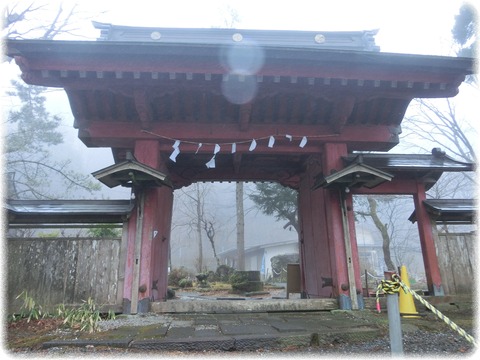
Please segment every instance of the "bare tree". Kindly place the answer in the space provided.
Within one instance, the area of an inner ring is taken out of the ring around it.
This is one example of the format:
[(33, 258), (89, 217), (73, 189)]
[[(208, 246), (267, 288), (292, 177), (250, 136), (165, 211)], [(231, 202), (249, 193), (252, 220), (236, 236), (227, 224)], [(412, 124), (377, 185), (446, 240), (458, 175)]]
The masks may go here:
[(176, 200), (184, 203), (177, 210), (182, 212), (186, 219), (183, 223), (176, 226), (180, 227), (183, 226), (188, 228), (190, 232), (194, 233), (197, 240), (197, 247), (196, 270), (200, 272), (204, 271), (205, 265), (205, 259), (203, 245), (203, 235), (206, 235), (210, 243), (217, 265), (219, 264), (219, 259), (217, 255), (215, 239), (216, 234), (215, 223), (215, 215), (208, 205), (207, 200), (210, 194), (211, 186), (204, 184), (196, 183), (190, 187), (181, 190), (180, 195)]
[(244, 204), (243, 199), (244, 193), (243, 182), (236, 182), (236, 209), (237, 223), (236, 227), (237, 231), (237, 266), (238, 270), (245, 270), (245, 251), (244, 226)]
[(220, 14), (223, 19), (223, 23), (222, 23), (221, 27), (226, 28), (235, 28), (235, 27), (240, 21), (240, 17), (236, 9), (233, 8), (229, 5), (225, 5), (225, 6), (219, 9)]
[(64, 3), (56, 4), (46, 1), (37, 0), (35, 1), (16, 1), (4, 7), (2, 27), (2, 36), (7, 38), (22, 39), (36, 39), (51, 40), (61, 35), (66, 35), (78, 37), (83, 37), (81, 27), (81, 23), (104, 12), (97, 12), (94, 14), (79, 10), (78, 4), (65, 5)]
[(355, 196), (355, 213), (356, 217), (369, 218), (380, 233), (382, 240), (382, 247), (385, 265), (389, 271), (395, 271), (398, 265), (408, 265), (413, 261), (412, 256), (412, 250), (418, 247), (413, 240), (419, 239), (413, 233), (413, 227), (407, 221), (408, 208), (405, 203), (410, 200), (410, 198), (386, 195), (384, 196)]
[[(453, 156), (459, 160), (477, 162), (477, 157), (475, 152), (474, 141), (477, 137), (477, 132), (467, 119), (459, 115), (455, 103), (456, 99), (436, 99), (432, 100), (418, 99), (412, 104), (416, 114), (408, 117), (401, 123), (404, 130), (402, 141), (406, 144), (429, 152), (434, 147), (440, 146), (449, 156)], [(452, 29), (453, 43), (457, 55), (475, 57), (478, 43), (477, 39), (478, 29), (478, 13), (473, 5), (466, 3), (460, 7), (459, 12), (455, 17), (455, 22)], [(475, 76), (469, 76), (465, 87), (469, 90), (478, 90)], [(475, 177), (467, 173), (463, 174), (473, 183)], [(435, 186), (443, 186), (442, 180)], [(461, 92), (458, 97), (462, 96)]]
[[(402, 140), (411, 144), (415, 140), (415, 145), (429, 152), (432, 145), (441, 145), (442, 149), (450, 155), (466, 161), (476, 161), (476, 155), (475, 150), (470, 139), (476, 136), (474, 127), (468, 123), (467, 119), (459, 119), (454, 102), (450, 99), (444, 99), (442, 108), (440, 108), (439, 103), (423, 99), (416, 99), (414, 105), (416, 110), (415, 115), (406, 118), (403, 125), (406, 132)], [(429, 145), (429, 149), (424, 148)]]
[(216, 260), (217, 266), (218, 268), (221, 264), (219, 259), (217, 255), (215, 244), (215, 235), (216, 233), (214, 224), (212, 221), (208, 221), (204, 219), (202, 222), (203, 224), (203, 228), (209, 241), (211, 245), (215, 260)]

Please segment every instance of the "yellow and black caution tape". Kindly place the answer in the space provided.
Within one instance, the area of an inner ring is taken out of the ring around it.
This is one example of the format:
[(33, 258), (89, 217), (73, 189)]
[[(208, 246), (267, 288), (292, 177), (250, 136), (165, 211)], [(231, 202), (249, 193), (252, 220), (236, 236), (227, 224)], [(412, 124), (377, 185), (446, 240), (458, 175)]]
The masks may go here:
[(398, 293), (402, 288), (406, 294), (407, 292), (411, 294), (426, 307), (447, 324), (451, 329), (455, 331), (463, 337), (469, 342), (475, 346), (476, 346), (475, 339), (464, 330), (457, 325), (451, 320), (432, 305), (425, 300), (419, 295), (403, 283), (398, 275), (392, 275), (392, 280), (382, 280), (380, 284), (378, 285), (376, 295), (376, 304), (378, 312), (380, 312), (379, 292), (382, 291), (386, 294), (393, 294)]
[(379, 294), (381, 291), (385, 294), (394, 294), (399, 293), (400, 289), (402, 288), (398, 280), (382, 280), (378, 286), (377, 288), (376, 295), (376, 306), (377, 310), (379, 313), (381, 312)]

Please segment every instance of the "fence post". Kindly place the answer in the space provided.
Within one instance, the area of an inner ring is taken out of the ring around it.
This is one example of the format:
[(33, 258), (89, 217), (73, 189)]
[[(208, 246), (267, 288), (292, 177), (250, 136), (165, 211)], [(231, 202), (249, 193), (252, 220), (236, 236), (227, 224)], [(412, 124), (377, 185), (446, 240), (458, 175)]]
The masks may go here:
[[(390, 343), (391, 351), (392, 355), (403, 355), (403, 342), (401, 326), (401, 322), (399, 306), (399, 297), (397, 292), (393, 294), (386, 294), (389, 329)], [(392, 272), (385, 272), (385, 280), (392, 281), (392, 275), (396, 273)]]

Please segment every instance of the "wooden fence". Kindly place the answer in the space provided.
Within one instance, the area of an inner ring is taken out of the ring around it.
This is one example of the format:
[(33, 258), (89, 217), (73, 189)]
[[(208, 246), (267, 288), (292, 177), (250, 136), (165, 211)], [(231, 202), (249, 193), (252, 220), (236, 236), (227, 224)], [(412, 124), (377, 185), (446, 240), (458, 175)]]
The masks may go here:
[(20, 309), (21, 301), (14, 298), (25, 290), (39, 304), (48, 309), (62, 303), (66, 305), (79, 305), (90, 297), (94, 299), (95, 303), (109, 309), (120, 310), (122, 305), (123, 293), (123, 282), (124, 262), (121, 249), (121, 238), (104, 238), (100, 239), (88, 238), (9, 238), (7, 249), (7, 297), (9, 314), (16, 312)]
[(475, 237), (475, 233), (456, 233), (452, 234), (446, 233), (437, 233), (436, 248), (445, 295), (474, 295), (474, 290), (475, 280), (474, 280), (476, 265)]

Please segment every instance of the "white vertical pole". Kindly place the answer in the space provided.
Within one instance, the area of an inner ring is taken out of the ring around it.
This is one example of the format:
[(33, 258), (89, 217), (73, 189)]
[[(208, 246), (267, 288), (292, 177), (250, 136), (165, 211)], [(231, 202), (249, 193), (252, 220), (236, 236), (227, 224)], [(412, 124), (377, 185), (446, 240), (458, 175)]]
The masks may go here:
[(140, 264), (141, 250), (143, 227), (144, 197), (144, 191), (140, 190), (139, 202), (137, 206), (136, 232), (135, 237), (133, 275), (131, 299), (131, 314), (137, 314), (138, 310), (138, 297), (140, 277)]
[(347, 271), (349, 286), (349, 290), (351, 302), (351, 306), (353, 310), (358, 310), (358, 302), (356, 285), (355, 280), (355, 273), (353, 263), (353, 258), (352, 253), (350, 232), (348, 220), (348, 217), (346, 201), (346, 196), (343, 189), (340, 189), (340, 196), (342, 215), (342, 222), (344, 233), (344, 240), (346, 253), (347, 267)]
[[(387, 309), (389, 326), (389, 330), (391, 353), (393, 355), (403, 355), (403, 342), (401, 326), (401, 322), (399, 306), (399, 299), (398, 293), (393, 294), (386, 294), (387, 305)], [(391, 280), (391, 276), (393, 273), (386, 272), (384, 277), (388, 280)]]

